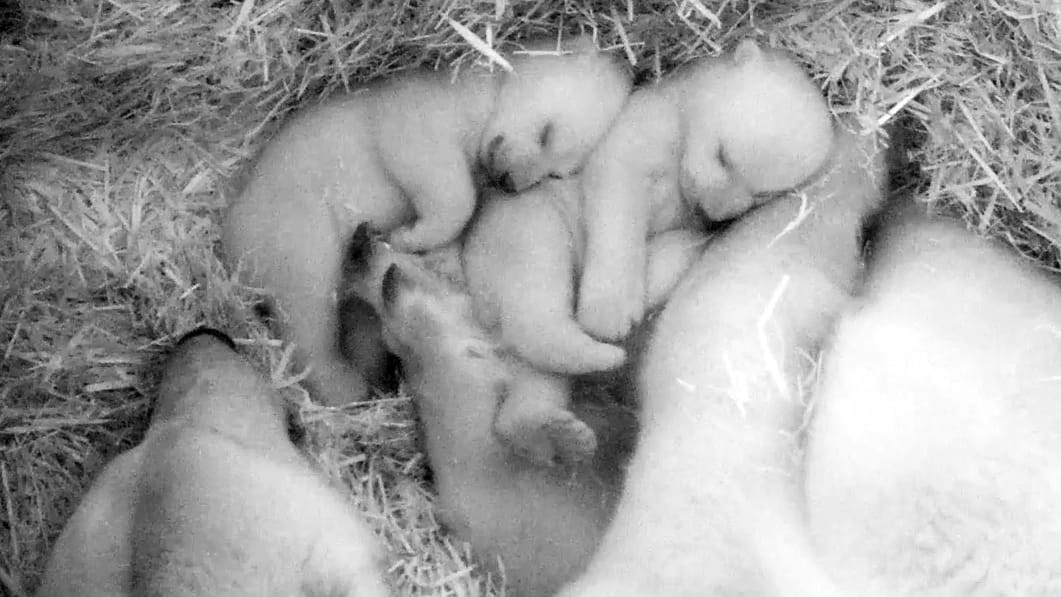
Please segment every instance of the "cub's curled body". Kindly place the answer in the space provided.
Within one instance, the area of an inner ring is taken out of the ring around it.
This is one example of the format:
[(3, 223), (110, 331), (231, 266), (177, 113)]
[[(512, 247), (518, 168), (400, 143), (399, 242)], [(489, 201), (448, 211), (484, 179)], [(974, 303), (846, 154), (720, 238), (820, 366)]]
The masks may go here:
[(599, 423), (595, 426), (602, 442), (594, 460), (569, 468), (545, 468), (516, 454), (495, 432), (496, 418), (517, 378), (513, 377), (514, 360), (503, 353), (476, 320), (468, 297), (421, 267), (417, 257), (391, 252), (381, 243), (370, 243), (360, 258), (360, 292), (375, 291), (387, 344), (401, 359), (407, 387), (416, 401), (425, 449), (434, 474), (439, 520), (458, 537), (469, 542), (477, 559), (496, 574), (499, 558), (503, 567), (507, 596), (532, 597), (551, 594), (582, 570), (600, 539), (617, 497), (624, 442), (635, 424), (627, 411), (616, 408), (576, 408), (574, 414)]
[(381, 547), (349, 502), (320, 475), (289, 441), (280, 397), (268, 387), (267, 381), (214, 333), (195, 333), (184, 338), (168, 361), (150, 427), (142, 443), (109, 463), (90, 488), (57, 540), (37, 597), (155, 597), (217, 596), (274, 597), (339, 595), (381, 597), (388, 594), (382, 575)]
[(832, 145), (832, 124), (824, 97), (800, 66), (787, 55), (746, 39), (725, 56), (702, 59), (664, 77), (659, 83), (636, 89), (613, 125), (590, 156), (582, 175), (585, 198), (586, 255), (579, 286), (578, 320), (589, 333), (601, 340), (620, 340), (645, 313), (646, 241), (658, 232), (690, 226), (699, 210), (710, 220), (728, 220), (770, 199), (772, 195), (805, 183), (824, 167)]
[(319, 400), (334, 405), (364, 398), (369, 390), (357, 368), (339, 352), (337, 295), (345, 245), (356, 226), (366, 221), (376, 230), (390, 233), (391, 241), (404, 250), (427, 250), (454, 240), (474, 212), (478, 172), (520, 190), (551, 174), (565, 175), (577, 169), (621, 107), (629, 90), (629, 76), (613, 59), (597, 52), (587, 39), (575, 38), (562, 45), (563, 54), (512, 56), (513, 73), (488, 73), (470, 68), (454, 80), (444, 72), (408, 72), (369, 86), (296, 116), (270, 140), (244, 177), (245, 182), (225, 217), (222, 242), (228, 265), (239, 269), (245, 282), (261, 287), (273, 297), (283, 338), (296, 344), (299, 364), (311, 367), (307, 380)]
[(807, 449), (807, 496), (811, 530), (830, 572), (863, 595), (899, 597), (981, 597), (1003, 595), (1047, 596), (1061, 594), (1061, 367), (1061, 286), (1027, 264), (952, 222), (908, 215), (886, 226), (873, 249), (868, 283), (861, 300), (840, 322), (826, 357)]
[[(463, 271), (479, 321), (498, 338), (502, 347), (527, 362), (511, 369), (514, 379), (497, 420), (497, 432), (521, 454), (539, 463), (576, 462), (587, 458), (596, 447), (591, 429), (568, 410), (571, 380), (565, 375), (613, 370), (622, 364), (626, 355), (622, 347), (598, 342), (581, 330), (574, 318), (574, 282), (580, 268), (583, 249), (580, 186), (576, 178), (547, 180), (513, 197), (489, 192), (467, 235), (462, 250)], [(682, 275), (699, 256), (708, 238), (703, 232), (683, 228), (659, 234), (649, 241), (647, 271), (647, 302), (650, 309), (663, 302)]]
[[(502, 344), (538, 369), (559, 373), (580, 374), (613, 369), (625, 362), (625, 351), (617, 346), (597, 341), (584, 332), (574, 318), (574, 282), (579, 275), (585, 248), (580, 181), (573, 178), (547, 180), (515, 196), (489, 191), (464, 241), (462, 256), (467, 284), (485, 325), (498, 328)], [(690, 227), (654, 235), (648, 243), (646, 261), (646, 308), (650, 310), (663, 303), (683, 273), (698, 257), (708, 238), (705, 233)]]

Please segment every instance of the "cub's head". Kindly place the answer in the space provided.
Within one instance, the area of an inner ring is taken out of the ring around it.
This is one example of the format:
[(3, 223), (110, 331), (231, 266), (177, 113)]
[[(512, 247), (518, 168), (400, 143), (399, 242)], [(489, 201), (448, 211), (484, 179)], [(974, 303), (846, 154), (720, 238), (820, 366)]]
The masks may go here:
[(383, 330), (383, 339), (388, 348), (403, 359), (403, 363), (421, 360), (425, 354), (435, 359), (445, 352), (459, 353), (453, 346), (482, 346), (484, 352), (495, 352), (494, 345), (476, 319), (469, 296), (460, 288), (431, 269), (425, 256), (397, 251), (371, 233), (365, 224), (357, 228), (348, 245), (340, 294), (344, 297), (356, 297), (371, 306), (379, 316)]
[(521, 191), (548, 176), (566, 176), (580, 169), (585, 159), (618, 114), (631, 89), (630, 73), (616, 58), (599, 52), (589, 38), (576, 37), (558, 45), (554, 42), (531, 45), (522, 53), (515, 54), (511, 60), (514, 72), (506, 74), (499, 90), (494, 110), (481, 140), (480, 159), (490, 180), (506, 191)]
[(772, 194), (792, 189), (811, 179), (824, 168), (831, 151), (834, 135), (831, 115), (821, 91), (793, 58), (780, 51), (761, 47), (752, 40), (743, 40), (730, 54), (709, 63), (698, 71), (688, 99), (685, 149), (681, 165), (681, 187), (686, 196), (695, 197), (709, 219), (719, 220), (731, 218), (764, 201)]

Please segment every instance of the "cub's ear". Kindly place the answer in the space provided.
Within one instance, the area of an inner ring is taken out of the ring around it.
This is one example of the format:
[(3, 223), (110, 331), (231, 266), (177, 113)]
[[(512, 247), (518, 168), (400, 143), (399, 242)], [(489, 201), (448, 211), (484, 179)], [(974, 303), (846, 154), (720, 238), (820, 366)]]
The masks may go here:
[(736, 65), (746, 65), (756, 61), (762, 61), (762, 49), (756, 41), (750, 38), (746, 38), (739, 42), (733, 52), (733, 60)]
[(367, 222), (362, 222), (355, 230), (348, 244), (346, 258), (346, 264), (350, 271), (357, 273), (363, 273), (368, 269), (373, 250), (373, 240), (371, 231)]

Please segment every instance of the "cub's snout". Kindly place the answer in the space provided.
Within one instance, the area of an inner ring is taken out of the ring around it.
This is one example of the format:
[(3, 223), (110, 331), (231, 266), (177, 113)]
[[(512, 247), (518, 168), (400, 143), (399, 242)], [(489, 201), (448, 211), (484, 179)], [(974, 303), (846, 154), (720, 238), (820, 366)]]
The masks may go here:
[(487, 181), (493, 186), (506, 193), (517, 193), (517, 185), (511, 173), (507, 168), (503, 154), (505, 140), (503, 135), (497, 135), (488, 142), (483, 162), (483, 166)]

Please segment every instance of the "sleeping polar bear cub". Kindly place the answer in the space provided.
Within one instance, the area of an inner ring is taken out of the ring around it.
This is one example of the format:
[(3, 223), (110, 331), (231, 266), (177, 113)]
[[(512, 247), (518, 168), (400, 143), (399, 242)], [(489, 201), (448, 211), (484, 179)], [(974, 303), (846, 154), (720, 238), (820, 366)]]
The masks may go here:
[(357, 225), (367, 221), (376, 231), (389, 232), (391, 242), (403, 250), (418, 251), (438, 247), (456, 238), (475, 210), (476, 178), (484, 176), (519, 191), (548, 175), (566, 175), (576, 170), (619, 111), (630, 89), (630, 76), (616, 59), (598, 52), (588, 38), (532, 45), (528, 49), (561, 51), (512, 54), (513, 73), (467, 69), (454, 78), (447, 72), (412, 71), (364, 87), (354, 93), (298, 114), (273, 137), (244, 176), (245, 182), (230, 206), (223, 225), (222, 242), (228, 266), (239, 271), (245, 283), (263, 288), (272, 298), (283, 339), (296, 345), (299, 364), (311, 368), (306, 379), (317, 399), (330, 405), (366, 398), (369, 389), (358, 367), (340, 353), (337, 295), (345, 245)]
[(806, 490), (812, 535), (831, 573), (840, 581), (868, 596), (913, 597), (963, 597), (1061, 594), (1061, 376), (1061, 286), (1016, 256), (966, 230), (959, 224), (908, 213), (886, 226), (874, 248), (868, 283), (861, 302), (841, 320), (827, 355), (808, 442)]
[(797, 62), (784, 53), (744, 40), (730, 53), (717, 58), (704, 58), (663, 78), (659, 83), (636, 89), (584, 169), (586, 252), (579, 285), (578, 320), (591, 335), (606, 341), (621, 340), (645, 313), (645, 255), (647, 238), (661, 231), (691, 226), (699, 209), (709, 220), (724, 220), (741, 214), (781, 192), (805, 183), (824, 167), (832, 146), (832, 122), (824, 97)]
[(437, 518), (460, 539), (470, 542), (475, 557), (490, 573), (504, 572), (506, 595), (528, 597), (552, 595), (560, 585), (581, 572), (599, 541), (618, 495), (622, 468), (636, 425), (635, 415), (624, 406), (616, 404), (576, 404), (570, 418), (588, 421), (603, 448), (592, 457), (567, 467), (544, 467), (516, 452), (498, 430), (498, 420), (520, 396), (538, 397), (527, 386), (538, 382), (524, 377), (525, 366), (497, 345), (492, 334), (480, 325), (469, 295), (427, 266), (424, 256), (393, 251), (386, 243), (375, 241), (361, 228), (351, 244), (347, 281), (362, 295), (375, 297), (371, 303), (380, 313), (387, 344), (402, 360), (406, 388), (415, 400), (425, 451), (435, 478)]
[[(571, 375), (616, 369), (625, 361), (625, 349), (597, 341), (584, 332), (574, 319), (574, 280), (580, 268), (583, 245), (580, 184), (576, 178), (548, 179), (514, 197), (488, 191), (477, 216), (464, 239), (462, 258), (464, 275), (478, 321), (497, 337), (502, 348), (513, 353), (522, 362), (512, 368), (513, 382), (497, 418), (496, 432), (520, 454), (539, 464), (568, 463), (588, 459), (596, 447), (593, 431), (570, 411)], [(698, 258), (709, 238), (701, 231), (682, 229), (658, 234), (650, 240), (647, 259), (647, 303), (650, 308), (663, 303), (688, 267)]]

